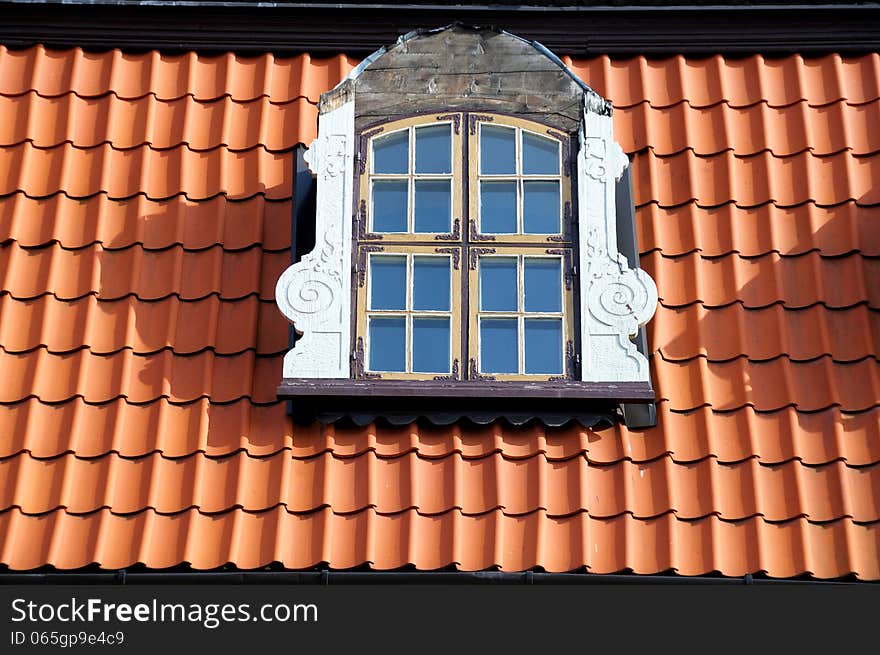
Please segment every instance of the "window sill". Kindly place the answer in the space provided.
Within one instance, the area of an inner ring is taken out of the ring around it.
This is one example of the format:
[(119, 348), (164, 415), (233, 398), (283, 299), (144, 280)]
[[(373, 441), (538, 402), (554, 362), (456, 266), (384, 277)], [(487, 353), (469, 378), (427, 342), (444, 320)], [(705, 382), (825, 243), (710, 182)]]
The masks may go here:
[(450, 400), (471, 398), (565, 400), (612, 400), (617, 403), (637, 402), (653, 402), (655, 398), (653, 389), (648, 382), (591, 382), (571, 381), (549, 382), (507, 381), (503, 382), (471, 381), (367, 380), (299, 378), (284, 378), (276, 391), (279, 398), (304, 397), (325, 397), (330, 398), (353, 397), (396, 398), (432, 398)]
[(574, 381), (547, 382), (421, 381), (284, 378), (277, 389), (278, 398), (290, 400), (290, 413), (299, 422), (319, 421), (327, 424), (346, 418), (361, 425), (380, 419), (400, 426), (422, 418), (438, 425), (447, 425), (462, 419), (468, 419), (480, 425), (502, 418), (517, 426), (536, 419), (548, 426), (557, 426), (576, 421), (589, 428), (601, 422), (611, 424), (617, 421), (619, 405), (626, 403), (652, 404), (654, 400), (654, 391), (648, 382), (599, 383)]

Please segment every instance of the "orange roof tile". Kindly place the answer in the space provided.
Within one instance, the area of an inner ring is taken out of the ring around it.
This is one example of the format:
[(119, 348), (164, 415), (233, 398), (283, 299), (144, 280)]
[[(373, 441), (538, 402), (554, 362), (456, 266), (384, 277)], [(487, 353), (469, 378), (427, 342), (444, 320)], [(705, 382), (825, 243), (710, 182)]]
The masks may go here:
[(41, 148), (50, 148), (66, 143), (82, 149), (110, 143), (114, 149), (129, 149), (147, 145), (155, 149), (167, 149), (184, 145), (195, 151), (210, 150), (222, 145), (233, 151), (246, 150), (261, 146), (270, 151), (282, 151), (295, 146), (297, 142), (310, 143), (317, 133), (317, 105), (302, 97), (283, 103), (272, 103), (265, 95), (245, 102), (231, 100), (228, 95), (209, 102), (196, 101), (190, 94), (174, 100), (160, 100), (151, 94), (133, 99), (123, 99), (113, 93), (95, 98), (79, 96), (73, 93), (52, 97), (45, 97), (31, 91), (20, 96), (0, 96), (0, 146), (11, 146), (26, 142)]
[(562, 57), (563, 62), (600, 94), (611, 99), (615, 107), (624, 108), (645, 102), (654, 107), (666, 107), (683, 102), (695, 107), (707, 107), (721, 103), (740, 108), (764, 102), (770, 107), (782, 107), (803, 101), (812, 106), (823, 106), (842, 100), (853, 105), (868, 103), (880, 98), (880, 55), (874, 53), (860, 57), (842, 57), (836, 54), (806, 59), (797, 55), (783, 58), (766, 58), (760, 55), (741, 58), (725, 58), (721, 56), (702, 58), (687, 58), (680, 56), (656, 60), (639, 57), (615, 61), (606, 56), (585, 60), (574, 60), (568, 56)]
[(201, 56), (194, 53), (170, 55), (153, 52), (142, 54), (123, 53), (118, 50), (105, 53), (84, 52), (80, 48), (64, 51), (50, 50), (37, 46), (26, 50), (11, 50), (0, 46), (0, 95), (11, 96), (33, 91), (44, 97), (60, 96), (71, 92), (83, 97), (95, 97), (112, 94), (124, 99), (134, 99), (152, 95), (161, 100), (172, 100), (188, 96), (203, 102), (228, 97), (237, 101), (253, 100), (265, 96), (277, 104), (305, 96), (316, 102), (320, 93), (331, 88), (358, 63), (342, 55), (326, 59), (313, 59), (308, 55), (282, 59), (267, 55), (260, 57), (241, 57), (231, 54), (215, 56)]
[(290, 512), (307, 513), (328, 506), (338, 513), (356, 513), (372, 507), (379, 514), (394, 514), (415, 508), (422, 515), (442, 514), (454, 509), (470, 516), (501, 510), (507, 515), (522, 515), (545, 509), (547, 517), (565, 517), (584, 510), (594, 518), (611, 518), (627, 513), (644, 520), (672, 512), (678, 519), (697, 519), (712, 515), (730, 521), (759, 516), (773, 522), (805, 517), (814, 522), (833, 521), (845, 516), (863, 524), (880, 520), (880, 464), (852, 468), (839, 460), (816, 467), (792, 460), (782, 464), (762, 464), (755, 458), (724, 465), (712, 457), (684, 464), (665, 457), (638, 464), (627, 459), (611, 465), (591, 464), (584, 455), (558, 461), (542, 455), (511, 459), (494, 453), (477, 459), (454, 454), (439, 458), (425, 458), (413, 452), (389, 458), (370, 452), (358, 457), (338, 457), (329, 453), (300, 460), (285, 451), (258, 459), (241, 452), (228, 457), (212, 458), (199, 454), (172, 460), (157, 453), (134, 459), (111, 454), (95, 459), (82, 459), (70, 454), (50, 459), (16, 457), (0, 461), (0, 476), (12, 483), (0, 491), (0, 511), (15, 507), (32, 516), (60, 509), (83, 515), (105, 508), (116, 514), (132, 514), (149, 507), (161, 514), (175, 514), (193, 507), (204, 513), (220, 513), (239, 508), (253, 513), (282, 505)]
[(712, 457), (729, 464), (753, 457), (772, 464), (798, 459), (809, 465), (821, 465), (840, 459), (853, 466), (868, 466), (880, 460), (880, 406), (859, 414), (843, 412), (837, 407), (805, 414), (790, 406), (773, 412), (756, 412), (752, 407), (721, 413), (705, 406), (689, 412), (671, 410), (667, 401), (658, 404), (659, 425), (648, 430), (628, 431), (624, 426), (595, 431), (572, 427), (552, 430), (536, 425), (515, 428), (501, 424), (486, 426), (455, 425), (448, 427), (410, 425), (403, 427), (369, 425), (360, 429), (318, 425), (293, 426), (286, 417), (284, 404), (256, 405), (247, 400), (218, 404), (203, 398), (190, 403), (170, 403), (165, 399), (135, 405), (123, 399), (91, 405), (78, 398), (59, 404), (47, 404), (32, 398), (20, 402), (0, 404), (0, 427), (11, 439), (0, 442), (0, 457), (9, 457), (26, 451), (39, 458), (51, 458), (70, 452), (89, 459), (113, 452), (132, 459), (158, 451), (168, 457), (184, 457), (200, 451), (211, 457), (223, 457), (242, 450), (253, 456), (268, 456), (287, 449), (296, 457), (312, 457), (328, 452), (340, 457), (356, 457), (372, 451), (385, 458), (415, 451), (425, 457), (443, 457), (456, 452), (471, 458), (497, 453), (513, 459), (543, 454), (552, 459), (566, 459), (586, 453), (590, 462), (609, 465), (625, 459), (640, 462), (666, 457), (685, 463)]
[(232, 511), (216, 515), (191, 510), (164, 516), (151, 509), (132, 515), (115, 515), (107, 509), (81, 516), (60, 510), (32, 517), (15, 508), (0, 515), (0, 558), (14, 569), (28, 569), (47, 564), (66, 570), (96, 563), (106, 568), (122, 568), (141, 562), (152, 568), (166, 568), (186, 561), (198, 569), (215, 568), (231, 562), (243, 568), (256, 568), (277, 561), (290, 568), (308, 568), (325, 562), (342, 569), (369, 563), (377, 569), (393, 569), (409, 563), (427, 571), (453, 565), (469, 571), (497, 566), (502, 570), (521, 570), (539, 566), (551, 572), (585, 568), (596, 573), (609, 573), (628, 569), (641, 574), (673, 569), (687, 576), (714, 570), (734, 577), (761, 570), (774, 577), (789, 577), (809, 572), (820, 578), (832, 578), (855, 572), (868, 579), (880, 578), (880, 523), (860, 524), (846, 518), (819, 524), (801, 518), (775, 524), (758, 518), (726, 522), (714, 516), (685, 521), (668, 514), (652, 519), (637, 519), (628, 514), (608, 519), (594, 519), (583, 511), (566, 518), (551, 518), (542, 510), (514, 517), (499, 511), (473, 516), (454, 510), (438, 515), (423, 515), (414, 510), (384, 516), (371, 508), (354, 514), (339, 514), (328, 508), (300, 515), (278, 507), (262, 512)]
[(220, 355), (235, 354), (254, 349), (260, 355), (284, 353), (288, 348), (288, 323), (279, 313), (274, 301), (260, 300), (253, 294), (238, 300), (222, 300), (215, 295), (192, 301), (185, 301), (176, 296), (169, 296), (157, 301), (142, 300), (132, 295), (115, 300), (100, 300), (93, 294), (73, 300), (64, 300), (52, 295), (44, 295), (33, 299), (19, 300), (10, 295), (2, 295), (0, 300), (0, 348), (9, 353), (23, 353), (44, 347), (51, 353), (66, 353), (86, 348), (93, 354), (110, 354), (129, 348), (134, 354), (149, 354), (168, 348), (176, 354), (193, 354), (209, 349)]
[(67, 143), (48, 149), (38, 148), (27, 141), (15, 146), (0, 147), (0, 196), (20, 191), (29, 197), (45, 197), (62, 193), (71, 198), (84, 198), (104, 192), (111, 199), (129, 198), (142, 194), (152, 200), (168, 199), (181, 194), (190, 200), (208, 199), (223, 194), (228, 200), (245, 200), (259, 194), (270, 200), (289, 199), (292, 186), (292, 159), (288, 154), (271, 152), (261, 146), (245, 151), (234, 151), (221, 147), (206, 151), (195, 151), (183, 146), (162, 150), (142, 146), (126, 150), (118, 150), (107, 144), (89, 148), (77, 148)]
[(745, 209), (730, 203), (714, 207), (701, 207), (694, 203), (665, 208), (652, 203), (636, 209), (639, 244), (650, 244), (652, 249), (662, 251), (665, 256), (675, 256), (698, 251), (705, 257), (716, 257), (736, 252), (745, 257), (757, 257), (771, 252), (783, 255), (801, 255), (815, 250), (829, 257), (859, 252), (870, 257), (880, 256), (880, 232), (875, 228), (880, 216), (880, 205), (863, 206), (853, 200), (824, 208), (810, 202), (787, 208), (771, 203)]
[(849, 150), (830, 155), (817, 155), (807, 151), (779, 158), (765, 149), (754, 155), (741, 156), (728, 149), (716, 155), (700, 156), (689, 150), (668, 156), (657, 156), (652, 149), (636, 154), (634, 161), (634, 199), (637, 206), (653, 202), (662, 207), (670, 207), (694, 201), (699, 207), (710, 207), (732, 203), (739, 207), (753, 207), (772, 202), (778, 206), (789, 207), (811, 202), (821, 206), (835, 205), (851, 200), (867, 205), (877, 201), (869, 196), (880, 173), (880, 155), (854, 156)]
[(180, 195), (160, 201), (147, 199), (143, 194), (124, 200), (110, 199), (105, 193), (78, 200), (59, 193), (44, 199), (32, 198), (18, 192), (0, 201), (0, 242), (14, 240), (19, 246), (29, 248), (46, 245), (56, 242), (65, 249), (74, 250), (98, 243), (109, 249), (119, 249), (138, 244), (149, 250), (162, 250), (174, 245), (181, 245), (187, 250), (202, 250), (219, 244), (228, 250), (241, 250), (257, 244), (268, 250), (286, 251), (290, 249), (292, 204), (290, 198), (273, 203), (260, 194), (240, 202), (230, 202), (223, 196), (193, 202)]
[(781, 256), (772, 251), (755, 257), (745, 257), (734, 254), (711, 258), (695, 253), (669, 257), (657, 249), (641, 256), (641, 265), (657, 282), (661, 305), (672, 307), (685, 306), (697, 302), (716, 307), (738, 302), (751, 309), (780, 303), (789, 308), (802, 308), (821, 303), (831, 308), (843, 308), (866, 302), (870, 308), (880, 308), (880, 259), (862, 256), (859, 252), (837, 257), (824, 257), (817, 250), (793, 257)]
[(194, 300), (217, 294), (221, 299), (236, 299), (255, 294), (264, 299), (274, 300), (274, 287), (278, 277), (290, 263), (289, 251), (266, 251), (257, 246), (230, 252), (217, 245), (200, 250), (189, 250), (179, 246), (171, 246), (163, 250), (147, 250), (137, 245), (121, 249), (108, 250), (96, 244), (78, 249), (68, 250), (55, 244), (39, 248), (24, 248), (13, 242), (0, 252), (0, 273), (5, 291), (17, 299), (34, 298), (48, 294), (67, 300), (93, 295), (102, 300), (115, 300), (132, 294), (143, 300), (159, 300), (175, 294), (184, 300)]
[(880, 249), (878, 177), (880, 162), (880, 56), (764, 59), (687, 58), (568, 61), (576, 72), (615, 105), (615, 134), (632, 158), (642, 266), (656, 279), (661, 303), (648, 331), (659, 421), (654, 429), (486, 425), (295, 425), (275, 397), (289, 327), (274, 306), (274, 282), (289, 262), (293, 147), (314, 138), (317, 99), (358, 63), (341, 55), (330, 59), (142, 54), (0, 49), (0, 368), (0, 562), (15, 570), (86, 565), (213, 568), (224, 564), (396, 568), (526, 569), (744, 574), (880, 577)]
[(838, 362), (852, 362), (876, 356), (876, 344), (880, 342), (880, 313), (862, 304), (835, 310), (819, 304), (800, 309), (789, 310), (783, 305), (775, 304), (759, 309), (746, 309), (740, 302), (716, 308), (697, 303), (681, 307), (658, 307), (658, 313), (663, 317), (648, 326), (649, 343), (665, 361), (687, 361), (700, 355), (712, 362), (721, 362), (743, 357), (751, 361), (768, 361), (784, 355), (794, 361), (805, 361), (827, 356)]
[(742, 157), (768, 151), (779, 158), (808, 151), (816, 155), (829, 155), (848, 150), (855, 155), (866, 155), (880, 151), (880, 136), (872, 131), (857, 130), (851, 135), (848, 126), (880, 121), (880, 102), (875, 101), (853, 106), (841, 100), (827, 105), (813, 107), (802, 101), (780, 107), (773, 107), (763, 102), (741, 107), (721, 103), (705, 107), (693, 106), (687, 101), (659, 109), (643, 103), (614, 112), (614, 134), (620, 135), (622, 147), (629, 152), (651, 148), (656, 155), (671, 155), (690, 149), (697, 155), (706, 156), (730, 150)]

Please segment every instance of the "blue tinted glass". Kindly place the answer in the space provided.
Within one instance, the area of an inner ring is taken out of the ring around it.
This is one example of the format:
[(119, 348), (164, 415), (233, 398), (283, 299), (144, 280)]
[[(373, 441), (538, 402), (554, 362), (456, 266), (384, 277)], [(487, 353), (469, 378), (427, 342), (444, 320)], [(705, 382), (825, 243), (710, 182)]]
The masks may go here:
[(523, 229), (525, 233), (534, 234), (558, 234), (560, 230), (560, 189), (558, 181), (523, 181)]
[(370, 260), (370, 308), (381, 310), (404, 310), (406, 306), (406, 256), (391, 256), (371, 255)]
[(482, 123), (480, 131), (480, 173), (490, 175), (502, 174), (506, 175), (515, 174), (516, 158), (515, 129), (506, 127), (493, 126)]
[(480, 257), (479, 272), (480, 311), (507, 311), (516, 312), (518, 308), (517, 258), (489, 257)]
[(413, 318), (413, 372), (425, 372), (448, 373), (450, 369), (450, 333), (449, 318)]
[(373, 223), (372, 230), (376, 232), (407, 232), (408, 181), (402, 180), (383, 180), (373, 182)]
[(526, 319), (524, 323), (525, 341), (525, 373), (530, 374), (562, 374), (562, 319)]
[(524, 258), (524, 307), (526, 312), (561, 312), (561, 260), (557, 258)]
[(404, 372), (406, 367), (406, 318), (369, 317), (369, 369), (376, 371), (391, 371)]
[(373, 153), (374, 157), (373, 172), (383, 174), (406, 174), (408, 170), (409, 130), (403, 130), (386, 136), (378, 137), (373, 140)]
[(450, 311), (450, 263), (448, 257), (425, 257), (415, 256), (413, 267), (414, 286), (413, 295), (413, 310)]
[(416, 180), (415, 185), (415, 233), (449, 233), (451, 229), (451, 180)]
[(480, 185), (480, 231), (486, 234), (513, 233), (517, 233), (517, 182), (492, 182), (482, 181)]
[(451, 142), (450, 125), (445, 125), (416, 128), (415, 172), (421, 174), (444, 174), (451, 173)]
[(522, 136), (523, 158), (523, 174), (530, 175), (559, 175), (559, 141), (553, 140), (523, 131)]
[(482, 372), (489, 373), (518, 373), (518, 336), (517, 319), (480, 319), (480, 367)]

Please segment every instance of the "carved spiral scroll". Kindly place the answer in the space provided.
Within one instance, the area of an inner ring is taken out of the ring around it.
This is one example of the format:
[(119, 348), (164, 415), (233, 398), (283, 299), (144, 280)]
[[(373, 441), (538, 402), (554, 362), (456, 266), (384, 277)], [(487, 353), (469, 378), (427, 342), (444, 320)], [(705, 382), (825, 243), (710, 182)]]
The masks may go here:
[(628, 316), (634, 313), (634, 309), (637, 305), (637, 291), (630, 286), (619, 282), (615, 282), (607, 286), (599, 296), (598, 300), (604, 312), (610, 315), (621, 317)]
[(288, 302), (294, 311), (301, 314), (316, 314), (327, 310), (333, 303), (335, 296), (334, 286), (321, 279), (306, 279), (299, 282), (298, 286), (294, 285), (288, 288)]
[(280, 276), (276, 289), (276, 297), (280, 311), (301, 330), (311, 329), (333, 319), (338, 313), (334, 308), (338, 306), (341, 295), (340, 280), (322, 269), (320, 259), (311, 253), (300, 262), (290, 267)]
[(610, 326), (614, 326), (630, 334), (634, 334), (640, 325), (645, 323), (653, 315), (657, 301), (656, 288), (652, 280), (640, 270), (631, 269), (616, 275), (606, 275), (593, 281), (590, 288), (588, 298), (590, 313), (600, 322)]

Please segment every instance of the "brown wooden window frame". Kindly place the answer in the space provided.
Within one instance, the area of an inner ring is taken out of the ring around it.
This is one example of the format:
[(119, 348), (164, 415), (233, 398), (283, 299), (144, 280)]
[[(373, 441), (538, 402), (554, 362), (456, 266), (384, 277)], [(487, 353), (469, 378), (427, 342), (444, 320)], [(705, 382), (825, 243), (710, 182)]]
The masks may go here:
[[(368, 380), (546, 382), (576, 381), (579, 343), (576, 263), (578, 259), (574, 221), (575, 178), (571, 169), (572, 138), (540, 122), (501, 113), (458, 111), (439, 111), (366, 126), (358, 135), (360, 167), (356, 171), (356, 223), (353, 236), (356, 281), (353, 297), (354, 378)], [(447, 256), (451, 265), (451, 359), (448, 371), (421, 373), (412, 371), (412, 320), (425, 314), (411, 308), (413, 257)], [(479, 308), (479, 277), (480, 263), (490, 257), (517, 257), (517, 312), (489, 314)], [(481, 318), (508, 317), (518, 320), (518, 372), (499, 373), (481, 370), (479, 336)], [(523, 258), (557, 259), (560, 263), (561, 311), (540, 314), (525, 312), (523, 305)], [(370, 370), (369, 318), (384, 315), (407, 319), (406, 372)], [(413, 233), (415, 179), (450, 178), (452, 191), (450, 231), (442, 233)], [(407, 256), (407, 305), (404, 311), (377, 311), (370, 307), (370, 266), (376, 257)], [(524, 323), (526, 319), (560, 319), (562, 334), (559, 370), (552, 373), (526, 373), (524, 369)], [(559, 232), (530, 235), (523, 230), (523, 185), (530, 181), (558, 180), (560, 189)], [(509, 234), (481, 232), (480, 186), (485, 180), (517, 183), (517, 232)], [(452, 137), (452, 173), (448, 176), (421, 176), (415, 172), (415, 131), (418, 126), (449, 124)], [(373, 226), (372, 182), (393, 179), (407, 181), (408, 212), (407, 217), (408, 232), (377, 232)], [(480, 172), (480, 136), (483, 125), (516, 129), (516, 173), (511, 175), (491, 175)], [(531, 134), (558, 142), (559, 174), (527, 175), (522, 172), (522, 134)], [(408, 172), (390, 174), (374, 172), (373, 145), (376, 139), (408, 129)]]

